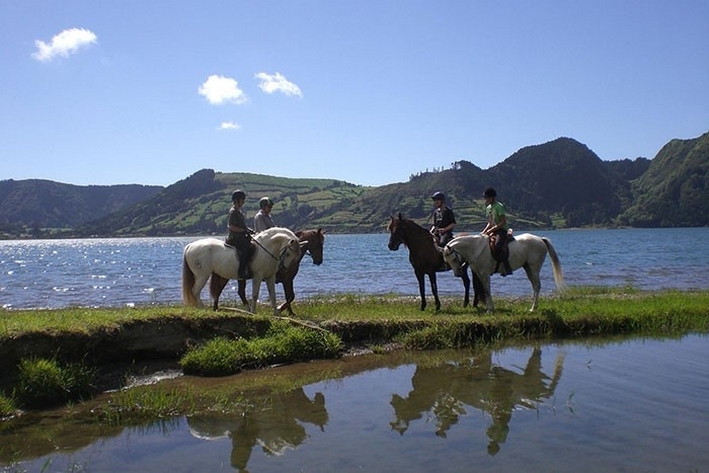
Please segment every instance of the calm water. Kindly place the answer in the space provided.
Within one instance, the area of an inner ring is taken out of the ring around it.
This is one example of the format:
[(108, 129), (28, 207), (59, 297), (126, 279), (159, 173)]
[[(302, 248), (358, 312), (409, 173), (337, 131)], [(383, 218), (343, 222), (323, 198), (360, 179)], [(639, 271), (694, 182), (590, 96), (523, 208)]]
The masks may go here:
[[(0, 462), (9, 471), (89, 471), (112, 472), (141, 471), (198, 472), (206, 471), (305, 472), (560, 471), (635, 471), (678, 472), (705, 471), (709, 465), (709, 405), (705, 399), (709, 388), (709, 366), (706, 362), (709, 338), (691, 334), (681, 339), (628, 339), (564, 342), (485, 351), (462, 351), (361, 356), (332, 362), (317, 362), (270, 369), (268, 375), (276, 379), (297, 374), (308, 376), (309, 384), (287, 393), (243, 398), (253, 407), (244, 415), (202, 414), (154, 425), (129, 428), (102, 427), (90, 422), (60, 428), (46, 416), (40, 422), (30, 416), (16, 429), (0, 431)], [(256, 373), (247, 373), (220, 379), (180, 378), (163, 382), (169, 387), (186, 383), (202, 389), (231, 387), (237, 400), (241, 383)], [(13, 457), (21, 463), (10, 464), (10, 452), (19, 448), (24, 452)]]
[[(197, 238), (140, 238), (136, 239), (80, 239), (74, 240), (0, 241), (0, 308), (57, 308), (71, 306), (121, 306), (176, 303), (181, 301), (180, 284), (183, 247)], [(535, 233), (550, 238), (559, 254), (567, 283), (573, 285), (633, 286), (642, 289), (676, 288), (681, 289), (709, 289), (709, 228), (676, 229), (570, 230)], [(297, 297), (336, 293), (358, 293), (418, 295), (417, 284), (408, 260), (408, 250), (403, 247), (395, 253), (387, 249), (388, 234), (365, 235), (326, 235), (324, 263), (320, 266), (311, 265), (309, 257), (304, 258), (295, 286)], [(531, 287), (522, 270), (505, 279), (493, 275), (493, 297), (531, 295)], [(446, 295), (462, 295), (462, 283), (451, 273), (441, 273), (439, 277), (439, 291)], [(547, 294), (555, 288), (548, 259), (542, 271), (542, 292)], [(235, 283), (230, 283), (222, 297), (227, 304), (237, 300)], [(262, 286), (261, 298), (266, 299), (266, 288)], [(202, 300), (209, 298), (205, 289)], [(283, 297), (279, 287), (279, 299)]]

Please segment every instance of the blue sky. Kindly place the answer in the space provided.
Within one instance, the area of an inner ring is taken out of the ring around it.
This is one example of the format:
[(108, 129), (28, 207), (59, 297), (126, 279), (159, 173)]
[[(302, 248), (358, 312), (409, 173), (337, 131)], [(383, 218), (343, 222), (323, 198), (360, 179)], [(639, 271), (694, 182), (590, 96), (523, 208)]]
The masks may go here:
[(0, 180), (38, 178), (74, 184), (171, 184), (205, 167), (224, 172), (250, 172), (280, 176), (335, 178), (366, 186), (406, 181), (410, 175), (465, 159), (487, 170), (519, 149), (566, 136), (584, 143), (604, 160), (654, 156), (668, 140), (694, 138), (709, 131), (709, 3), (704, 0), (485, 1), (287, 0), (257, 1), (62, 1), (0, 0)]

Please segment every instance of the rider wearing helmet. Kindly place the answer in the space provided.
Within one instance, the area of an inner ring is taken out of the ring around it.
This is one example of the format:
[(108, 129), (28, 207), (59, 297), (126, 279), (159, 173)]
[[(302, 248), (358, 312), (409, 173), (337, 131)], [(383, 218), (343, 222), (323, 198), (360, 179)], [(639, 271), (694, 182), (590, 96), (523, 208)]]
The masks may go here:
[(439, 246), (445, 246), (453, 237), (453, 229), (456, 225), (456, 221), (452, 209), (445, 204), (445, 196), (441, 191), (436, 191), (431, 197), (436, 207), (433, 213), (433, 224), (430, 229), (430, 231), (437, 240)]
[(484, 190), (483, 196), (487, 205), (486, 210), (488, 218), (488, 222), (482, 233), (492, 237), (494, 235), (496, 239), (495, 242), (495, 252), (497, 257), (504, 265), (504, 269), (501, 273), (502, 277), (513, 274), (512, 270), (509, 263), (509, 251), (507, 246), (509, 226), (507, 220), (504, 205), (495, 199), (497, 195), (494, 188), (490, 187)]
[(274, 204), (272, 200), (268, 197), (264, 196), (259, 201), (259, 211), (255, 214), (254, 219), (254, 229), (257, 233), (267, 229), (275, 226), (275, 225), (270, 214)]
[(229, 211), (228, 220), (228, 234), (226, 243), (236, 248), (239, 258), (239, 279), (247, 279), (251, 278), (250, 261), (255, 249), (250, 242), (250, 234), (254, 232), (246, 225), (245, 217), (241, 209), (244, 204), (247, 195), (241, 190), (237, 190), (232, 193), (232, 200), (233, 204)]

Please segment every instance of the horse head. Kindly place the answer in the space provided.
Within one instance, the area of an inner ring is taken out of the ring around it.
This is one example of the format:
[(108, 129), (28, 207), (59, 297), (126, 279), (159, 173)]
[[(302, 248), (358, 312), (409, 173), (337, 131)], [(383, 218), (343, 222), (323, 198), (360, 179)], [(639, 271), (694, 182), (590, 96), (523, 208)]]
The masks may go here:
[(397, 217), (391, 216), (387, 229), (391, 235), (389, 240), (388, 247), (392, 252), (398, 250), (401, 244), (405, 244), (404, 241), (404, 224), (405, 220), (400, 212)]
[(455, 277), (461, 277), (463, 270), (466, 266), (467, 263), (462, 256), (454, 247), (455, 239), (448, 244), (444, 247), (443, 252), (443, 256), (444, 260), (451, 268)]
[(288, 243), (281, 248), (279, 258), (279, 269), (286, 269), (299, 259), (302, 252), (307, 244), (306, 242), (300, 242), (297, 238), (293, 238), (288, 241)]
[(323, 261), (323, 252), (325, 236), (324, 237), (325, 232), (321, 227), (316, 230), (300, 231), (296, 232), (296, 235), (302, 243), (306, 243), (302, 250), (310, 254), (315, 265), (320, 265)]

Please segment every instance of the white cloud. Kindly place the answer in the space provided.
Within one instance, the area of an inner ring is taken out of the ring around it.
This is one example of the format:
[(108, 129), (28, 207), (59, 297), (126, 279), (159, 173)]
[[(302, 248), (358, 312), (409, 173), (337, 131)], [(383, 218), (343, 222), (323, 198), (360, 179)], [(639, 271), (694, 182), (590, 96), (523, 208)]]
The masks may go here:
[(218, 105), (229, 102), (236, 104), (244, 104), (247, 100), (247, 95), (239, 88), (238, 83), (235, 79), (219, 75), (211, 75), (198, 89), (199, 94), (205, 97), (211, 105)]
[(220, 130), (240, 130), (242, 126), (237, 123), (229, 121), (228, 121), (221, 123), (221, 125), (217, 128)]
[(288, 96), (294, 96), (303, 97), (301, 89), (295, 84), (287, 80), (284, 76), (277, 72), (272, 75), (263, 72), (255, 74), (255, 77), (261, 80), (259, 87), (266, 93), (271, 94), (275, 92), (280, 92)]
[(76, 28), (72, 28), (63, 31), (53, 37), (50, 43), (48, 44), (40, 40), (36, 40), (37, 51), (32, 54), (32, 57), (43, 62), (50, 61), (58, 56), (66, 57), (77, 52), (80, 48), (85, 47), (96, 43), (97, 37), (91, 30)]

